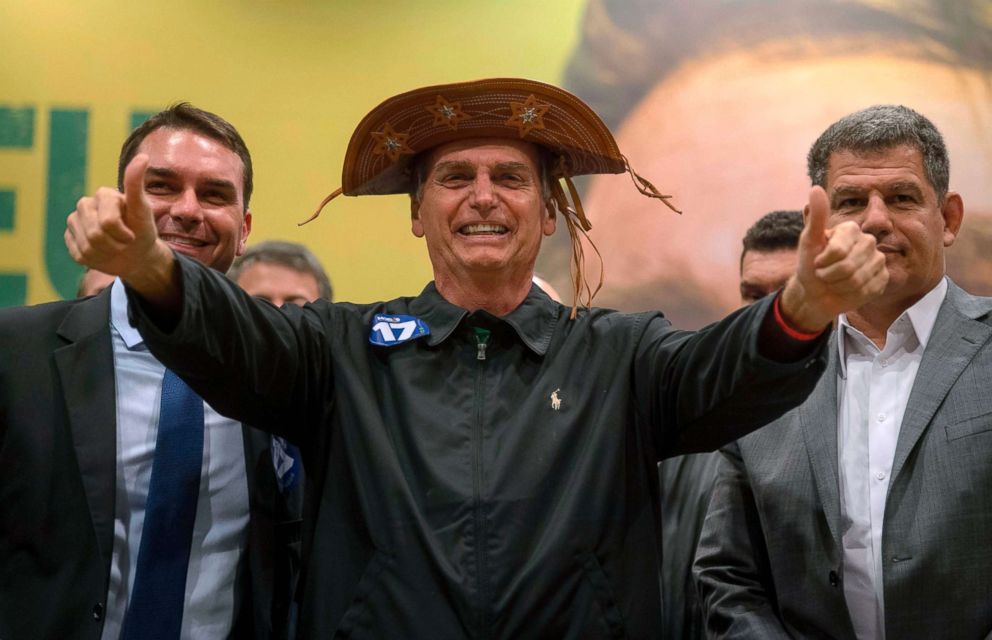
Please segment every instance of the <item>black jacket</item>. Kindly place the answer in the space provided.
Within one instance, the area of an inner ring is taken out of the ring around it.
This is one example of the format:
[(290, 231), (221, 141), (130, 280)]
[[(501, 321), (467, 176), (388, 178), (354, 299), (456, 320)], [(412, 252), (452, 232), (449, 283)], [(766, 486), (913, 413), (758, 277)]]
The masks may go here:
[[(761, 425), (803, 398), (822, 369), (820, 350), (797, 364), (777, 364), (758, 355), (758, 334), (768, 308), (765, 302), (698, 333), (676, 332), (659, 313), (630, 315), (599, 309), (581, 312), (576, 320), (535, 287), (521, 306), (503, 318), (465, 311), (446, 302), (430, 284), (420, 296), (367, 305), (317, 303), (283, 312), (251, 300), (222, 278), (180, 258), (186, 300), (179, 326), (165, 335), (144, 316), (136, 322), (152, 351), (222, 412), (299, 441), (310, 483), (303, 545), (309, 560), (305, 573), (302, 628), (309, 637), (396, 638), (655, 638), (662, 628), (657, 569), (661, 553), (656, 463), (662, 456), (712, 448)], [(430, 333), (389, 347), (369, 343), (374, 324), (392, 321), (398, 337), (404, 317), (413, 316), (428, 326)], [(484, 351), (477, 327), (490, 331)]]

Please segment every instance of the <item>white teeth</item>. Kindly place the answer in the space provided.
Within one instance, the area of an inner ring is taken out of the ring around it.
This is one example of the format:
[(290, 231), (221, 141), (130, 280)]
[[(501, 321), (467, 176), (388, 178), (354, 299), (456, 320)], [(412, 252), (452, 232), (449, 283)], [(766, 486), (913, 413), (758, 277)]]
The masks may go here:
[(493, 224), (473, 224), (471, 225), (467, 225), (461, 229), (461, 233), (468, 235), (479, 234), (502, 234), (507, 232), (507, 228), (505, 226)]
[(173, 236), (171, 235), (162, 235), (161, 238), (167, 242), (173, 244), (194, 247), (201, 247), (206, 245), (205, 242), (191, 238)]

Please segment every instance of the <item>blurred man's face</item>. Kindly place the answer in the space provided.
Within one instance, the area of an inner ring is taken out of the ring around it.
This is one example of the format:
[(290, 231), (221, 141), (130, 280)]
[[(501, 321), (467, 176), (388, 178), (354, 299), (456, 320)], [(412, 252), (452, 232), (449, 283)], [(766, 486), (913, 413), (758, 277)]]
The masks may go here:
[(302, 305), (320, 298), (319, 284), (312, 274), (298, 271), (279, 264), (260, 262), (254, 262), (240, 272), (237, 282), (248, 294), (267, 300), (278, 307), (287, 304)]
[(740, 296), (742, 305), (750, 304), (784, 287), (788, 279), (796, 270), (798, 259), (798, 251), (794, 249), (782, 249), (784, 250), (766, 251), (750, 250), (745, 252), (742, 258), (740, 278)]
[[(591, 235), (605, 258), (606, 283), (596, 303), (626, 309), (661, 308), (678, 326), (698, 327), (736, 308), (740, 299), (727, 284), (738, 277), (740, 239), (753, 221), (749, 212), (802, 207), (808, 201), (809, 185), (804, 158), (814, 140), (833, 122), (851, 112), (879, 103), (905, 104), (931, 119), (944, 135), (952, 161), (952, 188), (966, 198), (969, 220), (964, 232), (982, 216), (992, 219), (992, 107), (992, 85), (985, 76), (972, 71), (878, 55), (837, 56), (787, 60), (740, 50), (685, 64), (653, 88), (617, 130), (618, 143), (636, 171), (673, 196), (673, 203), (685, 212), (680, 217), (634, 191), (627, 176), (596, 176), (590, 181), (583, 203), (594, 226)], [(553, 271), (556, 265), (540, 265), (556, 285), (567, 282), (567, 273)]]

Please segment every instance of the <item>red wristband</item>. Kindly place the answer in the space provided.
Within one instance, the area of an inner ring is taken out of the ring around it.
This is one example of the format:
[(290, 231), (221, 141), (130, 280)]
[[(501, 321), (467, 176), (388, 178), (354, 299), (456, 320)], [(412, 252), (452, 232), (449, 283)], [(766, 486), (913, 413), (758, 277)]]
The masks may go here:
[(773, 312), (774, 318), (779, 327), (792, 339), (800, 341), (810, 341), (819, 337), (825, 330), (825, 328), (813, 333), (808, 333), (802, 332), (790, 326), (784, 318), (781, 312), (780, 305), (781, 294), (775, 297), (773, 304)]

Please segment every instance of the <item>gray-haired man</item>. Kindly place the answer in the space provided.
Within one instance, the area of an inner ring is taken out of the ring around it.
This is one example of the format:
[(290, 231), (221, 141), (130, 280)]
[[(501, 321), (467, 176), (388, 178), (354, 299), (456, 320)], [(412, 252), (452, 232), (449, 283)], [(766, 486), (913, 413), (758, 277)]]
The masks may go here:
[(890, 279), (882, 296), (841, 317), (832, 340), (830, 364), (813, 393), (796, 409), (726, 449), (697, 552), (695, 571), (711, 637), (982, 638), (992, 632), (992, 548), (986, 542), (992, 519), (992, 401), (987, 387), (992, 365), (992, 299), (969, 296), (944, 276), (944, 251), (955, 239), (963, 219), (962, 198), (948, 189), (949, 164), (942, 137), (930, 121), (906, 107), (875, 106), (847, 116), (825, 130), (808, 154), (811, 182), (826, 189), (830, 203), (829, 226), (855, 220), (885, 255)]

